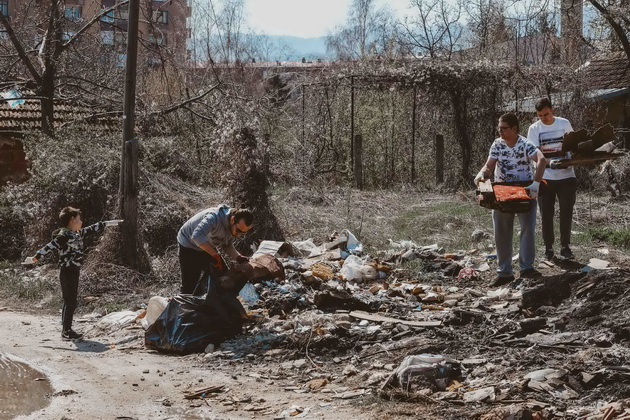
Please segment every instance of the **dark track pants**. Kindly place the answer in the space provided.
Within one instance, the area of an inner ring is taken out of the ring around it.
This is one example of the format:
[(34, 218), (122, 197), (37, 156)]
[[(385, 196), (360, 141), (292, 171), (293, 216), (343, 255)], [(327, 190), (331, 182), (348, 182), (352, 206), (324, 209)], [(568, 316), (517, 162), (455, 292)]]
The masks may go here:
[(179, 247), (179, 258), (182, 282), (181, 291), (182, 294), (192, 294), (194, 291), (204, 271), (206, 271), (215, 261), (211, 255), (204, 251), (200, 251), (185, 247), (180, 244)]
[(61, 267), (60, 272), (60, 279), (63, 302), (62, 319), (62, 331), (66, 331), (72, 329), (73, 316), (77, 306), (78, 285), (80, 272), (80, 267), (72, 265), (68, 267)]
[(577, 178), (568, 178), (560, 180), (546, 180), (547, 185), (538, 200), (541, 215), (543, 239), (546, 248), (551, 249), (553, 248), (555, 238), (554, 231), (554, 220), (556, 197), (559, 205), (560, 233), (560, 246), (568, 246), (570, 243), (573, 210), (576, 199)]

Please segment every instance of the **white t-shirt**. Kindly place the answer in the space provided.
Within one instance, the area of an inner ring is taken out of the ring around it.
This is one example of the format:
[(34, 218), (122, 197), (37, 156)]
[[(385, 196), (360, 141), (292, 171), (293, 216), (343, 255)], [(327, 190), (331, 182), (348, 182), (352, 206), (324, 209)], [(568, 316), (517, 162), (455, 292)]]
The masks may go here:
[(520, 135), (514, 147), (509, 147), (502, 138), (495, 139), (490, 149), (489, 158), (497, 160), (494, 172), (494, 181), (498, 182), (533, 181), (532, 161), (532, 157), (537, 154), (537, 150), (536, 146)]
[[(539, 120), (530, 126), (528, 132), (528, 140), (541, 149), (545, 157), (549, 158), (566, 156), (562, 152), (563, 135), (574, 130), (568, 120), (560, 117), (554, 117), (554, 122), (550, 125), (545, 125)], [(549, 180), (558, 180), (570, 178), (575, 178), (575, 173), (573, 167), (562, 169), (554, 169), (546, 168), (543, 178)]]

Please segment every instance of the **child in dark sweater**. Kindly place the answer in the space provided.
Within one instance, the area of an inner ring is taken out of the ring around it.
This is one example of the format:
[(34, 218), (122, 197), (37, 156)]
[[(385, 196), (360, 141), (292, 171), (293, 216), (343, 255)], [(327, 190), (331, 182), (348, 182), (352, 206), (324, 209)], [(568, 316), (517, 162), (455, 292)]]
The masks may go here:
[(62, 340), (80, 339), (82, 335), (72, 330), (73, 315), (77, 305), (78, 285), (80, 270), (84, 257), (84, 237), (87, 233), (100, 232), (107, 226), (116, 226), (123, 220), (113, 220), (96, 223), (82, 229), (81, 210), (71, 207), (65, 207), (60, 213), (59, 218), (63, 227), (53, 233), (53, 240), (38, 251), (34, 257), (27, 258), (25, 263), (34, 264), (44, 255), (52, 251), (57, 251), (59, 255), (60, 279), (63, 300), (62, 323)]

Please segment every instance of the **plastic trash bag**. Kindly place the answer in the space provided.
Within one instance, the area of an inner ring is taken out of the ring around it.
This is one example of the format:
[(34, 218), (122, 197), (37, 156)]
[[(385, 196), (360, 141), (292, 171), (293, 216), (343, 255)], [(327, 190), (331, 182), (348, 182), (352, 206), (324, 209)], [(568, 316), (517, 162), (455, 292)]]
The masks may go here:
[(421, 354), (406, 357), (392, 374), (382, 387), (397, 387), (408, 392), (415, 390), (426, 388), (428, 386), (436, 390), (444, 391), (452, 380), (461, 377), (461, 371), (460, 364), (453, 359), (448, 358), (441, 355), (429, 354)]
[(236, 297), (237, 293), (230, 291), (223, 290), (220, 286), (218, 281), (208, 278), (206, 283), (209, 287), (205, 297), (189, 295), (178, 295), (171, 300), (155, 322), (145, 331), (145, 347), (167, 353), (186, 354), (204, 351), (208, 344), (218, 344), (225, 340), (241, 333), (243, 318), (246, 312)]
[(241, 333), (243, 321), (246, 317), (246, 312), (238, 298), (239, 293), (248, 282), (284, 278), (284, 269), (278, 260), (269, 254), (263, 254), (231, 269), (223, 276), (213, 275), (212, 271), (206, 272), (198, 284), (195, 293), (204, 292), (202, 296), (184, 295), (176, 296), (171, 300), (155, 322), (145, 332), (145, 344), (147, 348), (169, 353), (186, 354), (204, 351), (208, 344), (218, 344), (225, 340)]
[(295, 242), (291, 242), (292, 246), (299, 250), (302, 255), (302, 256), (306, 256), (310, 255), (313, 250), (319, 249), (319, 247), (315, 244), (311, 238), (310, 238), (303, 241)]
[(142, 318), (141, 323), (145, 330), (149, 328), (155, 321), (160, 315), (168, 304), (168, 300), (166, 298), (159, 296), (153, 296), (148, 302), (146, 314), (144, 318)]
[(113, 312), (107, 315), (102, 318), (96, 323), (95, 327), (101, 330), (111, 332), (119, 330), (130, 324), (134, 322), (138, 316), (138, 312), (128, 311), (122, 311), (118, 312)]
[(362, 243), (359, 242), (355, 235), (350, 232), (350, 231), (346, 229), (342, 231), (342, 234), (346, 235), (348, 239), (346, 245), (346, 249), (352, 254), (361, 254), (363, 251), (363, 247)]
[(363, 279), (363, 273), (362, 268), (363, 264), (362, 259), (358, 257), (353, 255), (349, 255), (346, 259), (339, 273), (345, 280), (353, 280), (351, 279), (359, 280)]

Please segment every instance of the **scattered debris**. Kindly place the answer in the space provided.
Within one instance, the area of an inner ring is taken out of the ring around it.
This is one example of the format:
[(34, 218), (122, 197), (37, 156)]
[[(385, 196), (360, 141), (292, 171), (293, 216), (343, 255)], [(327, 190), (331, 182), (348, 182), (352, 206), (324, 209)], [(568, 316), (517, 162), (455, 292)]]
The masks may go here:
[(185, 399), (189, 400), (201, 398), (205, 398), (208, 394), (224, 392), (226, 389), (224, 385), (217, 385), (215, 386), (206, 387), (199, 389), (195, 390), (184, 395)]
[[(376, 391), (385, 398), (422, 402), (427, 417), (461, 416), (464, 405), (466, 416), (478, 418), (552, 418), (557, 417), (595, 419), (625, 414), (628, 404), (606, 405), (630, 397), (630, 327), (627, 323), (627, 309), (630, 305), (630, 273), (591, 259), (589, 272), (579, 272), (583, 264), (549, 263), (549, 273), (537, 278), (523, 279), (501, 288), (490, 289), (486, 278), (497, 268), (494, 256), (479, 249), (447, 253), (437, 244), (422, 246), (409, 241), (390, 242), (391, 248), (375, 257), (365, 254), (361, 246), (348, 244), (353, 236), (345, 230), (320, 246), (311, 241), (262, 244), (257, 256), (277, 260), (283, 275), (272, 275), (269, 269), (264, 279), (249, 285), (248, 296), (238, 298), (247, 317), (240, 326), (244, 333), (207, 339), (181, 353), (199, 352), (194, 360), (212, 367), (222, 366), (237, 378), (243, 376), (292, 394), (314, 393), (320, 400), (311, 407), (283, 405), (273, 408), (261, 401), (233, 396), (224, 386), (208, 387), (188, 392), (185, 398), (204, 400), (210, 394), (226, 393), (220, 404), (245, 412), (278, 418), (307, 417), (350, 399), (360, 399)], [(175, 296), (161, 312), (165, 298), (152, 298), (140, 323), (148, 323), (147, 338), (174, 308), (186, 307), (199, 318), (177, 324), (203, 326), (191, 335), (207, 334), (208, 326), (225, 326), (203, 308), (208, 298)], [(249, 274), (232, 281), (235, 287), (245, 284)], [(215, 284), (231, 284), (225, 278)]]

